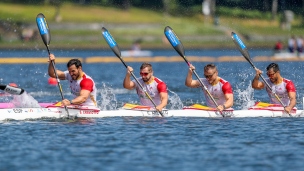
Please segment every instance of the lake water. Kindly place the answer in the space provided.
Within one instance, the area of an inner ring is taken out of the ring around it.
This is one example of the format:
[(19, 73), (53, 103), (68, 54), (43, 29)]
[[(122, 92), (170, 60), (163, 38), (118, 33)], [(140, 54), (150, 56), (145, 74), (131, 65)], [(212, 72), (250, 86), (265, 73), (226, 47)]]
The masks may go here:
[[(70, 122), (58, 120), (18, 121), (0, 122), (0, 129), (0, 170), (125, 170), (129, 171), (140, 170), (284, 170), (288, 169), (301, 170), (304, 165), (302, 161), (304, 140), (303, 118), (219, 118), (215, 119), (203, 118), (141, 118), (133, 117), (129, 118), (115, 117), (90, 120), (79, 120), (75, 122)], [(2, 101), (6, 102), (20, 98), (26, 101), (55, 102), (61, 99), (58, 87), (48, 85), (47, 63), (43, 64), (1, 64), (0, 70), (2, 74), (0, 78), (0, 84), (16, 83), (27, 91), (22, 97), (2, 97)], [(83, 68), (86, 73), (94, 78), (98, 89), (98, 106), (104, 110), (116, 109), (126, 102), (137, 103), (138, 99), (135, 91), (123, 90), (122, 83), (126, 70), (122, 63), (100, 63), (88, 64), (84, 63)], [(181, 109), (183, 105), (190, 105), (194, 103), (204, 103), (203, 90), (187, 88), (184, 83), (188, 68), (185, 62), (160, 63), (153, 63), (154, 75), (165, 81), (169, 89), (169, 109)], [(253, 69), (248, 62), (217, 62), (220, 76), (232, 83), (235, 100), (234, 109), (244, 109), (259, 101), (269, 102), (265, 90), (255, 91), (251, 88), (251, 81), (255, 73)], [(303, 62), (278, 62), (283, 77), (293, 80), (297, 89), (297, 107), (302, 110), (303, 80)], [(71, 51), (52, 51), (57, 56), (72, 57), (113, 56), (112, 51), (79, 51), (73, 50)], [(238, 50), (194, 50), (186, 51), (186, 55), (203, 56), (240, 56)], [(28, 57), (47, 57), (47, 52), (39, 49), (35, 51), (24, 51), (14, 50), (0, 51), (0, 57)], [(153, 54), (157, 56), (178, 56), (174, 49), (162, 51), (154, 51)], [(251, 56), (271, 56), (271, 50), (250, 50)], [(197, 69), (198, 75), (203, 76), (203, 67), (208, 62), (192, 62)], [(64, 96), (70, 99), (69, 89), (66, 82), (62, 81)], [(133, 62), (128, 64), (135, 69), (135, 75), (139, 76), (139, 68), (141, 63)], [(256, 66), (264, 71), (269, 62), (255, 62)], [(56, 64), (57, 69), (66, 70), (65, 64)]]

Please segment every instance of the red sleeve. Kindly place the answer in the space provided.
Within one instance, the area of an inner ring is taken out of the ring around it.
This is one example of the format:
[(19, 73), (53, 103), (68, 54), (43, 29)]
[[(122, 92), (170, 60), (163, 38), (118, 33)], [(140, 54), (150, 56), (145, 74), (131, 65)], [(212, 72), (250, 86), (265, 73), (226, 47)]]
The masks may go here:
[(161, 93), (162, 92), (167, 93), (167, 87), (165, 83), (163, 82), (162, 82), (158, 84), (157, 87), (158, 92)]
[(227, 83), (223, 84), (222, 89), (223, 93), (226, 94), (233, 94), (232, 88), (229, 82), (225, 82)]
[(91, 93), (93, 90), (93, 81), (90, 79), (86, 79), (88, 78), (84, 79), (80, 82), (80, 85), (81, 89), (89, 90)]
[(296, 89), (292, 81), (289, 81), (286, 85), (287, 92), (296, 92)]

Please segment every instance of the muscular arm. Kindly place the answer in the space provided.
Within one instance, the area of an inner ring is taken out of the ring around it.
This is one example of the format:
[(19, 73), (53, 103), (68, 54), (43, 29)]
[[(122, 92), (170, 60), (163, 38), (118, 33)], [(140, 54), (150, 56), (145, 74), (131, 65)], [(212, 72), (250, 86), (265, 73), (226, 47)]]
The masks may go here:
[(290, 98), (290, 103), (288, 107), (290, 107), (292, 110), (293, 106), (294, 108), (296, 104), (296, 92), (288, 92), (289, 100)]
[(63, 104), (67, 105), (74, 104), (81, 104), (83, 103), (89, 98), (90, 94), (93, 90), (93, 85), (94, 85), (93, 81), (89, 79), (84, 79), (86, 80), (83, 80), (80, 84), (81, 89), (79, 93), (79, 94), (80, 95), (75, 98), (69, 101), (70, 100), (65, 99), (63, 100)]
[(257, 89), (259, 90), (264, 88), (264, 83), (260, 81), (259, 82), (260, 74), (262, 74), (262, 71), (256, 68), (255, 67), (256, 73), (256, 74), (252, 82), (252, 88)]
[(284, 108), (286, 109), (284, 110), (286, 110), (289, 114), (294, 106), (295, 108), (296, 102), (296, 93), (295, 84), (294, 86), (293, 82), (289, 82), (286, 87), (287, 91), (288, 91), (288, 95), (290, 102), (288, 106)]
[(128, 66), (127, 71), (125, 78), (124, 77), (123, 87), (130, 90), (134, 89), (136, 85), (135, 84), (132, 80), (131, 82), (131, 72), (133, 72), (133, 68), (129, 67)]
[(259, 77), (261, 76), (257, 75), (256, 75), (253, 80), (252, 83), (252, 88), (257, 89), (259, 90), (264, 88), (264, 83), (260, 81), (259, 82)]
[[(55, 56), (52, 54), (50, 54), (50, 59), (48, 69), (48, 73), (50, 77), (55, 78), (56, 78), (56, 77), (53, 66), (51, 61), (52, 59), (55, 63)], [(57, 70), (56, 71), (56, 72), (60, 80), (65, 80), (65, 75), (63, 71)]]
[(225, 101), (224, 104), (218, 104), (220, 105), (216, 108), (221, 111), (225, 109), (225, 108), (229, 108), (233, 106), (233, 100), (234, 100), (232, 87), (231, 86), (229, 82), (227, 82), (223, 85), (222, 90), (224, 94)]
[(225, 94), (225, 96), (226, 102), (224, 104), (226, 108), (229, 108), (233, 106), (233, 94)]
[(91, 92), (88, 90), (83, 89), (80, 91), (80, 95), (75, 98), (76, 99), (71, 100), (71, 103), (74, 104), (81, 104), (85, 102), (90, 95)]
[(198, 80), (193, 80), (192, 78), (192, 74), (193, 72), (191, 68), (190, 67), (185, 81), (185, 85), (192, 88), (196, 88), (200, 86), (200, 84)]
[(163, 111), (161, 110), (167, 105), (168, 99), (168, 93), (166, 92), (161, 92), (160, 95), (161, 100), (161, 104), (160, 104), (155, 108), (159, 111)]

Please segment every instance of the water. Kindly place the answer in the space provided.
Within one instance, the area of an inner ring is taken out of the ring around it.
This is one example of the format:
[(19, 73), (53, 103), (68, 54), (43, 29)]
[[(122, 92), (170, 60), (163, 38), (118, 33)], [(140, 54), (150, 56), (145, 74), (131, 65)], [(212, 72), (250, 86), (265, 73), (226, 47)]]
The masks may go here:
[[(265, 170), (284, 170), (289, 169), (300, 170), (304, 165), (302, 161), (304, 140), (303, 118), (164, 118), (115, 117), (90, 120), (79, 120), (72, 122), (58, 120), (18, 121), (0, 122), (0, 170), (125, 170), (129, 171), (144, 170)], [(84, 71), (95, 79), (98, 90), (98, 105), (105, 110), (115, 109), (126, 102), (139, 102), (134, 91), (129, 91), (122, 88), (122, 83), (126, 70), (121, 63), (98, 63), (94, 64), (83, 64)], [(58, 88), (47, 84), (47, 68), (47, 64), (1, 64), (1, 70), (0, 84), (7, 84), (13, 81), (26, 90), (28, 95), (25, 100), (44, 102), (54, 102), (61, 99)], [(181, 105), (189, 105), (195, 103), (204, 103), (204, 97), (200, 89), (191, 89), (184, 86), (184, 82), (188, 68), (184, 62), (174, 62), (172, 63), (152, 63), (155, 75), (166, 82), (170, 91), (170, 104), (167, 108), (181, 108)], [(224, 62), (215, 64), (219, 67), (219, 75), (231, 82), (234, 91), (235, 101), (234, 109), (243, 109), (258, 101), (269, 101), (265, 91), (253, 91), (249, 85), (255, 73), (247, 62)], [(297, 88), (297, 107), (302, 109), (303, 85), (303, 64), (299, 62), (279, 62), (281, 69), (281, 75), (294, 81)], [(66, 52), (62, 51), (62, 56), (77, 56), (81, 57), (94, 56), (99, 51), (80, 51)], [(14, 55), (25, 57), (38, 53), (42, 56), (47, 52), (14, 51)], [(196, 66), (198, 75), (203, 76), (202, 68), (206, 63), (192, 63)], [(62, 81), (64, 95), (68, 98), (71, 96), (66, 82)], [(139, 76), (139, 67), (141, 63), (129, 63), (135, 70), (135, 75)], [(255, 62), (256, 66), (264, 70), (269, 62)], [(229, 50), (221, 50), (219, 56), (230, 55)], [(62, 70), (66, 69), (64, 64), (56, 64), (57, 68)], [(11, 101), (13, 97), (2, 97), (1, 101)], [(0, 57), (8, 57), (8, 52), (0, 52)], [(252, 53), (258, 54), (259, 50)]]

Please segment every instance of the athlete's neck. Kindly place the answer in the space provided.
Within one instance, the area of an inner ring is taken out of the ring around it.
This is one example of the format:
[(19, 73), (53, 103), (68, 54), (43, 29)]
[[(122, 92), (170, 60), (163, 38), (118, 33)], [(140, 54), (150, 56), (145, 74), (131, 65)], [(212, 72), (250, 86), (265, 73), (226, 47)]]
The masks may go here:
[(150, 76), (152, 77), (146, 82), (144, 83), (148, 84), (152, 83), (154, 80), (154, 76)]
[(279, 78), (275, 81), (277, 82), (274, 82), (275, 85), (279, 84), (283, 82), (283, 77), (279, 76), (281, 77), (277, 77)]
[(214, 80), (215, 81), (210, 84), (213, 86), (215, 85), (219, 82), (220, 78), (220, 77), (218, 77)]
[(79, 75), (77, 79), (78, 80), (82, 78), (84, 74), (81, 70), (79, 73)]

